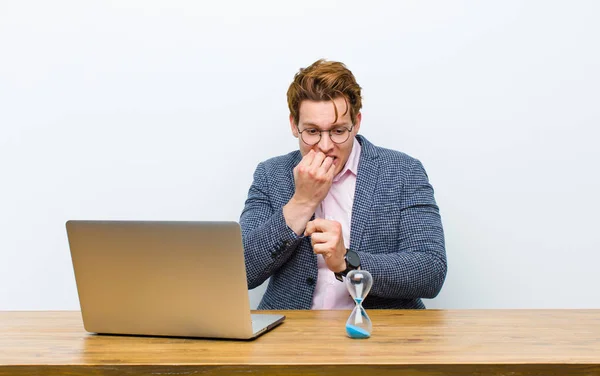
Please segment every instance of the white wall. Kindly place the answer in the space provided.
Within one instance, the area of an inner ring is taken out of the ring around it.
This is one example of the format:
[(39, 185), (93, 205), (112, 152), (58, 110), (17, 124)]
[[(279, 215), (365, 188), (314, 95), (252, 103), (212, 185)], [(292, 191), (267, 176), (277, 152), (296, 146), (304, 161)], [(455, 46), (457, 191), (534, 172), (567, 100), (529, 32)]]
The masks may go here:
[[(288, 130), (285, 92), (296, 70), (322, 57), (345, 62), (365, 89), (362, 134), (377, 144), (406, 152), (422, 160), (434, 185), (446, 232), (449, 273), (442, 293), (427, 306), (445, 308), (600, 308), (599, 172), (600, 78), (600, 2), (592, 1), (287, 1), (0, 1), (0, 310), (79, 308), (64, 226), (67, 219), (238, 220), (257, 162), (298, 147)], [(259, 297), (255, 290), (251, 295), (254, 306)]]

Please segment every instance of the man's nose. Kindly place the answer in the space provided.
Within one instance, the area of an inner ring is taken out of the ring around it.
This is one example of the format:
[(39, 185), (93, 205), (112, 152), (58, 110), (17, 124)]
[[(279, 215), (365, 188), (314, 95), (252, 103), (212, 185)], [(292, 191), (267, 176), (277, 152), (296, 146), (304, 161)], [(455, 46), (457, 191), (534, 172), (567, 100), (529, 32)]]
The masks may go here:
[(333, 141), (331, 139), (329, 132), (325, 131), (321, 133), (321, 138), (318, 144), (318, 149), (319, 147), (320, 151), (326, 154), (333, 149), (334, 145)]

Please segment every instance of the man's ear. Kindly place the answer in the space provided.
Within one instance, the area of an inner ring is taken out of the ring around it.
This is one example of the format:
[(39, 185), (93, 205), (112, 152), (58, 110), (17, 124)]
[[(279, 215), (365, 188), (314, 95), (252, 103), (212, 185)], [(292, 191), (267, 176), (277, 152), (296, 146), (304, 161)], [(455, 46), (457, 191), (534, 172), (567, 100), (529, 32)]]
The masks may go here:
[(294, 137), (298, 138), (299, 137), (298, 128), (294, 120), (294, 118), (292, 114), (291, 113), (289, 117), (291, 129), (294, 136)]
[(354, 124), (354, 129), (353, 127), (354, 134), (358, 134), (359, 131), (362, 118), (362, 114), (359, 112), (356, 117), (356, 120)]

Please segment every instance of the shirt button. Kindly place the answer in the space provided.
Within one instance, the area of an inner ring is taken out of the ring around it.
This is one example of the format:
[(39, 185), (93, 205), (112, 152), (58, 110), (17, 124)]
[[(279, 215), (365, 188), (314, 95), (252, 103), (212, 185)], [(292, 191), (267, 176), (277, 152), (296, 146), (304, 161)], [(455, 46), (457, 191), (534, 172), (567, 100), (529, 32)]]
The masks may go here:
[(313, 277), (309, 277), (306, 279), (306, 283), (310, 286), (311, 286), (315, 284), (315, 279)]

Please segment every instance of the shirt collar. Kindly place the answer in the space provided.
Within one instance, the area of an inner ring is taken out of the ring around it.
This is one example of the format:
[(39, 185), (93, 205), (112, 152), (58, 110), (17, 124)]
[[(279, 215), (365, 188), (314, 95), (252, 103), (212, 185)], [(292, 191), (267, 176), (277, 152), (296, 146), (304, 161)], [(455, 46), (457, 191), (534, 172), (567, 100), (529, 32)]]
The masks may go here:
[(344, 167), (340, 173), (334, 177), (333, 181), (335, 182), (345, 175), (348, 171), (352, 173), (356, 176), (357, 174), (358, 166), (362, 147), (355, 137), (353, 137), (353, 144), (351, 152), (347, 161)]

